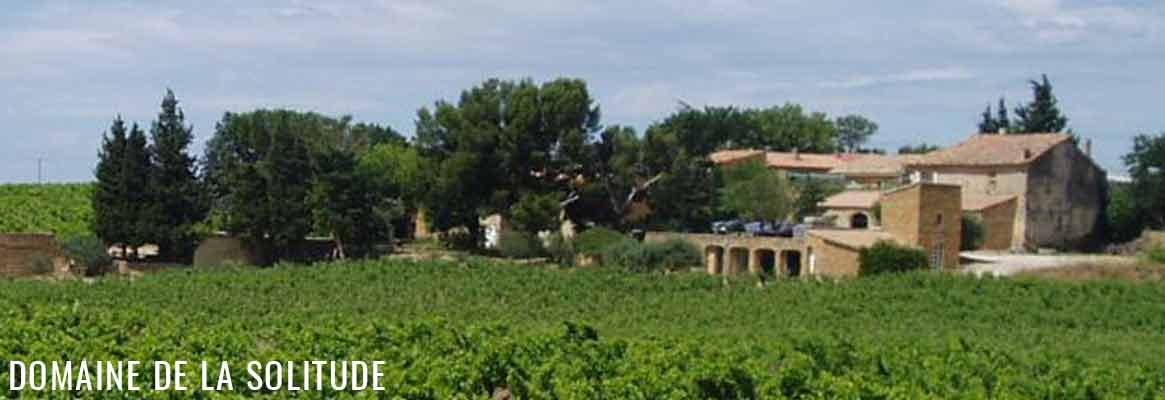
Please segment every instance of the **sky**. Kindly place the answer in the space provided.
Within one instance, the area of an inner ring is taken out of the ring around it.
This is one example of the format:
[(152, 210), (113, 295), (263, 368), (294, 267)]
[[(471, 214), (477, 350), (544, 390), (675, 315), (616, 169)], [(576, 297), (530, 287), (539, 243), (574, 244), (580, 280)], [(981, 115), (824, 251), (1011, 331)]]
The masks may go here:
[(314, 111), (388, 125), (411, 136), (417, 109), (441, 99), (455, 100), (461, 91), (489, 78), (549, 80), (561, 76), (585, 78), (602, 111), (603, 123), (631, 125), (640, 131), (674, 111), (678, 104), (764, 107), (792, 102), (836, 116), (855, 112), (875, 120), (881, 128), (869, 145), (888, 149), (923, 142), (950, 146), (975, 131), (982, 109), (1004, 95), (1012, 106), (1031, 97), (1027, 81), (1048, 73), (1074, 133), (1093, 140), (1094, 159), (1113, 175), (1123, 175), (1121, 156), (1130, 150), (1133, 135), (1165, 131), (1165, 79), (1165, 2), (1154, 0), (833, 0), (791, 1), (703, 0), (699, 1), (381, 0), (244, 1), (206, 0), (198, 1), (5, 1), (0, 10), (0, 182), (36, 182), (38, 158), (46, 181), (90, 181), (101, 137), (115, 115), (148, 126), (167, 87), (175, 91), (197, 136), (193, 150), (198, 154), (224, 112), (282, 107)]

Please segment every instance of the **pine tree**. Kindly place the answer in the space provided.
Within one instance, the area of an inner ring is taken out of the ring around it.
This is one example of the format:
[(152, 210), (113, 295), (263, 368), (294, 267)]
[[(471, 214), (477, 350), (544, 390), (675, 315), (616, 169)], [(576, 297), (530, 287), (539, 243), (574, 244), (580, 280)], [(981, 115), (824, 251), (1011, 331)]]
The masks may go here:
[(996, 126), (996, 130), (1002, 130), (1008, 133), (1011, 129), (1011, 124), (1005, 100), (1003, 97), (1000, 97), (997, 110), (998, 114), (995, 121)]
[(122, 162), (122, 177), (125, 188), (124, 197), (126, 208), (124, 215), (126, 219), (121, 222), (128, 228), (124, 244), (128, 245), (136, 252), (137, 248), (153, 240), (156, 236), (156, 226), (158, 207), (154, 202), (149, 189), (152, 165), (147, 138), (143, 130), (135, 123), (132, 127), (126, 141), (126, 145)]
[(124, 223), (127, 217), (126, 212), (129, 208), (125, 201), (127, 189), (123, 175), (123, 166), (127, 144), (126, 125), (119, 115), (114, 119), (108, 132), (103, 135), (103, 142), (95, 172), (96, 184), (92, 196), (92, 203), (94, 211), (93, 230), (103, 242), (110, 245), (126, 243), (129, 231)]
[(188, 148), (193, 139), (192, 128), (185, 124), (184, 114), (171, 90), (167, 90), (161, 104), (161, 110), (151, 129), (152, 145), (150, 149), (154, 164), (152, 169), (150, 191), (151, 200), (157, 207), (155, 225), (157, 229), (156, 238), (164, 256), (171, 259), (184, 260), (192, 255), (195, 242), (194, 225), (206, 216), (207, 208), (203, 200), (196, 174), (195, 158), (189, 155)]
[(989, 104), (981, 115), (982, 119), (979, 125), (979, 132), (982, 134), (993, 134), (998, 131), (998, 127), (996, 122), (992, 114), (992, 110)]
[(1068, 118), (1062, 114), (1058, 107), (1058, 101), (1054, 95), (1052, 86), (1045, 73), (1042, 77), (1042, 82), (1030, 81), (1033, 92), (1033, 100), (1029, 104), (1016, 108), (1017, 119), (1015, 129), (1020, 133), (1054, 133), (1063, 132), (1067, 126)]

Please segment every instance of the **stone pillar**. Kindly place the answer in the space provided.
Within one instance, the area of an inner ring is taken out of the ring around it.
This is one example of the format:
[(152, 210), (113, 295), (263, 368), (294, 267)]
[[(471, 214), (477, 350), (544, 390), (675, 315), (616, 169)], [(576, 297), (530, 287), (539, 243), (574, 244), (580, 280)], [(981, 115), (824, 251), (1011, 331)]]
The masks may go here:
[(751, 274), (755, 275), (759, 275), (762, 273), (761, 262), (760, 249), (754, 249), (749, 251), (748, 270)]
[(717, 247), (709, 247), (705, 249), (706, 255), (706, 269), (709, 274), (714, 275), (722, 272), (723, 266), (721, 266), (724, 255), (723, 250), (719, 251)]

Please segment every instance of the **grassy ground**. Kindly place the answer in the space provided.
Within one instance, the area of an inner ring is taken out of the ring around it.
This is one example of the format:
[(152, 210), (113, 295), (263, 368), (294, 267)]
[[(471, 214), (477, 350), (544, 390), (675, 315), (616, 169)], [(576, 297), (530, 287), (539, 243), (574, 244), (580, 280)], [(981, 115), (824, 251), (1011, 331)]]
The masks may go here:
[[(400, 360), (402, 397), (414, 389), (439, 397), (486, 396), (499, 385), (519, 388), (534, 397), (587, 398), (604, 393), (610, 397), (730, 397), (810, 395), (909, 398), (963, 395), (1071, 398), (1091, 395), (1132, 396), (1165, 392), (1165, 347), (1165, 285), (1107, 281), (1082, 283), (1029, 279), (990, 279), (922, 273), (837, 282), (787, 281), (760, 289), (749, 279), (727, 281), (698, 274), (637, 275), (597, 270), (556, 270), (474, 262), (420, 263), (394, 261), (281, 267), (261, 270), (167, 271), (135, 279), (106, 279), (92, 283), (20, 281), (0, 285), (0, 359), (40, 357), (171, 357), (229, 359), (329, 359), (367, 355)], [(470, 370), (448, 379), (476, 379), (471, 387), (421, 379), (451, 365)], [(574, 342), (584, 335), (566, 323), (593, 327), (599, 339), (593, 346)], [(578, 374), (591, 376), (578, 391), (566, 391), (560, 380)], [(464, 348), (465, 337), (490, 346)], [(384, 343), (385, 328), (397, 338)], [(610, 366), (593, 372), (593, 365)]]

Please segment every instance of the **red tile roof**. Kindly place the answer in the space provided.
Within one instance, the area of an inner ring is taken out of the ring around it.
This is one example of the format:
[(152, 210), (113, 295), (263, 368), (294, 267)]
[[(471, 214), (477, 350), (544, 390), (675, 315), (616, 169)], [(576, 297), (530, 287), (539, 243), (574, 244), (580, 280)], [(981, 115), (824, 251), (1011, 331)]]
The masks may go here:
[(834, 209), (840, 208), (853, 209), (869, 209), (873, 207), (881, 197), (881, 192), (874, 190), (852, 190), (839, 193), (832, 196), (820, 203), (820, 207)]
[(1017, 198), (1013, 195), (984, 195), (969, 193), (964, 191), (962, 195), (962, 207), (964, 211), (980, 211), (1006, 202)]
[(1071, 139), (1071, 135), (1058, 133), (1040, 133), (1038, 134), (976, 134), (954, 146), (929, 153), (908, 164), (914, 166), (991, 166), (1024, 165), (1033, 161), (1050, 149)]

